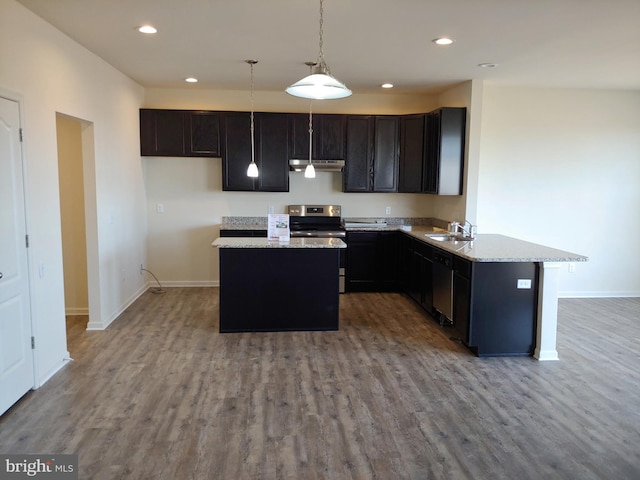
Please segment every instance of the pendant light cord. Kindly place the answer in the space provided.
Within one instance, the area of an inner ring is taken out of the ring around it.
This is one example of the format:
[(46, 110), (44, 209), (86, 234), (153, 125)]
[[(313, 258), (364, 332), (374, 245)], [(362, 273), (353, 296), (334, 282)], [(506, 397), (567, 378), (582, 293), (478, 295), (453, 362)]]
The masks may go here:
[(312, 100), (310, 100), (309, 105), (309, 163), (311, 166), (312, 162), (312, 135), (313, 131), (312, 124)]
[(319, 30), (319, 54), (317, 64), (321, 71), (327, 73), (325, 74), (331, 75), (330, 70), (324, 59), (323, 46), (323, 14), (324, 10), (323, 5), (323, 0), (320, 0), (320, 7)]
[(324, 61), (323, 50), (323, 0), (320, 0), (320, 8), (319, 31), (319, 61), (318, 63), (323, 66), (326, 66)]
[(254, 76), (253, 74), (255, 61), (247, 61), (250, 65), (251, 77), (250, 83), (251, 95), (250, 93), (251, 103), (250, 123), (251, 139), (251, 163), (255, 163), (254, 128)]

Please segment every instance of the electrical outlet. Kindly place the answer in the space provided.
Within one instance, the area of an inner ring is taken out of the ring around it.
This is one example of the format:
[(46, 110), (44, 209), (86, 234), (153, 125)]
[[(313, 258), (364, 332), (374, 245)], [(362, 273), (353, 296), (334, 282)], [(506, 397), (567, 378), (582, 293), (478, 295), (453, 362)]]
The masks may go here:
[(157, 203), (156, 206), (156, 213), (160, 214), (164, 213), (164, 205), (161, 203)]
[(520, 289), (531, 289), (531, 279), (518, 279), (517, 282), (517, 288)]
[(273, 214), (274, 212), (274, 207), (273, 205), (269, 205), (268, 208), (268, 214)]
[(391, 208), (390, 206), (386, 206), (385, 210), (385, 214), (388, 215), (392, 214), (391, 213)]
[(575, 271), (575, 263), (571, 262), (568, 265), (568, 272), (570, 273), (574, 273)]

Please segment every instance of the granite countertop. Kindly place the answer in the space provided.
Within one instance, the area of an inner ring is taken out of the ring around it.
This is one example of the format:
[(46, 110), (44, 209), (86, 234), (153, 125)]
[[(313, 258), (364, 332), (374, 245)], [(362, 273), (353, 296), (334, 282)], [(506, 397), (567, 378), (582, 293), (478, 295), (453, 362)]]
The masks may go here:
[[(363, 232), (402, 231), (419, 240), (473, 262), (587, 262), (589, 257), (578, 254), (498, 234), (480, 234), (472, 241), (439, 241), (427, 236), (429, 234), (446, 233), (446, 222), (437, 219), (387, 218), (369, 217), (365, 218), (344, 218), (345, 230), (349, 232), (359, 231)], [(253, 238), (219, 238), (212, 245), (216, 247), (251, 248), (345, 248), (346, 244), (338, 239), (304, 238), (292, 238), (290, 243), (281, 245), (276, 241), (269, 241), (264, 238)], [(221, 229), (250, 230), (266, 230), (266, 226), (261, 217), (224, 217)], [(337, 241), (341, 245), (331, 245), (331, 241)], [(227, 243), (215, 244), (219, 241)]]
[(574, 253), (498, 234), (480, 234), (472, 241), (457, 240), (453, 241), (441, 241), (430, 238), (426, 234), (440, 233), (438, 229), (428, 228), (414, 228), (406, 233), (417, 239), (468, 260), (475, 262), (587, 262), (588, 257)]
[(291, 238), (289, 242), (268, 239), (263, 237), (218, 237), (211, 245), (216, 248), (309, 248), (346, 248), (347, 246), (341, 239), (335, 238), (303, 238), (299, 237)]

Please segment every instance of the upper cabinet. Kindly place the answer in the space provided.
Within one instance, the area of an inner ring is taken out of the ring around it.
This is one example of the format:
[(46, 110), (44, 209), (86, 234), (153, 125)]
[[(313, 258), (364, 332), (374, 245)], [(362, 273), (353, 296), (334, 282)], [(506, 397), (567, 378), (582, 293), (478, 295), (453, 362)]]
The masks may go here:
[(289, 191), (288, 142), (289, 144), (287, 115), (276, 113), (254, 113), (255, 139), (255, 160), (259, 170), (259, 176), (255, 179), (247, 176), (247, 168), (251, 160), (251, 146), (250, 113), (246, 112), (228, 112), (223, 114), (221, 123), (222, 143), (223, 191), (263, 191), (284, 192)]
[(374, 116), (355, 115), (347, 117), (347, 156), (343, 178), (343, 191), (348, 192), (397, 192), (398, 182), (399, 134), (399, 117), (393, 116)]
[(140, 134), (141, 156), (197, 156), (220, 157), (220, 140), (219, 129), (220, 113), (207, 111), (160, 110), (154, 109), (140, 109)]
[[(314, 160), (345, 160), (343, 179), (343, 192), (382, 192), (425, 193), (443, 195), (462, 195), (466, 121), (466, 108), (444, 107), (429, 113), (394, 116), (323, 114), (313, 115), (312, 156)], [(140, 132), (141, 156), (204, 157), (223, 157), (223, 190), (289, 192), (288, 159), (309, 159), (309, 115), (296, 113), (255, 113), (255, 152), (260, 174), (257, 179), (246, 177), (246, 171), (251, 155), (250, 112), (236, 112), (140, 109)]]
[(219, 157), (221, 154), (220, 141), (220, 113), (208, 111), (192, 111), (185, 113), (185, 154), (188, 156), (198, 156)]
[(466, 108), (445, 107), (429, 113), (426, 119), (425, 154), (425, 161), (423, 171), (423, 192), (442, 195), (462, 195), (464, 153), (465, 145)]
[[(340, 160), (345, 159), (346, 125), (346, 115), (330, 114), (314, 114), (312, 118), (313, 141), (312, 156), (313, 160)], [(289, 114), (290, 142), (290, 158), (295, 159), (309, 159), (309, 114)]]
[(400, 141), (399, 180), (398, 191), (405, 193), (418, 193), (422, 192), (422, 183), (423, 165), (425, 158), (424, 146), (425, 140), (425, 114), (417, 114), (415, 115), (406, 115), (401, 118)]

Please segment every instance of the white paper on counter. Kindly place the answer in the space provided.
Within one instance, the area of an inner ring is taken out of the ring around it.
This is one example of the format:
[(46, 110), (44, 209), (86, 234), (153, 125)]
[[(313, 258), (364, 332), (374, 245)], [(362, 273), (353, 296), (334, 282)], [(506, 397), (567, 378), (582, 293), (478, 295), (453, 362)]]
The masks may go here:
[(289, 214), (268, 214), (268, 240), (289, 241), (290, 239), (290, 235)]

